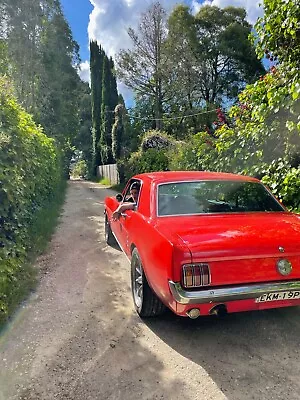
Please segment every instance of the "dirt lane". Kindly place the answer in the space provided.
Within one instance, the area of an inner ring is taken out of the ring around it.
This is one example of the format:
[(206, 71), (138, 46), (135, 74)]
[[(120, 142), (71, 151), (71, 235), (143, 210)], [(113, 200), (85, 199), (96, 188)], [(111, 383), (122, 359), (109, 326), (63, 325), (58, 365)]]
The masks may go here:
[(21, 308), (8, 328), (0, 338), (0, 400), (31, 400), (62, 399), (83, 400), (188, 399), (219, 400), (226, 399), (241, 400), (300, 399), (299, 364), (300, 359), (299, 348), (300, 308), (231, 315), (224, 319), (204, 318), (193, 321), (176, 317), (170, 313), (161, 318), (142, 322), (133, 309), (130, 288), (130, 266), (124, 255), (118, 250), (107, 246), (103, 240), (104, 232), (103, 199), (110, 191), (90, 182), (70, 181), (67, 197), (60, 223), (48, 251), (37, 263), (42, 272), (41, 284), (28, 303)]

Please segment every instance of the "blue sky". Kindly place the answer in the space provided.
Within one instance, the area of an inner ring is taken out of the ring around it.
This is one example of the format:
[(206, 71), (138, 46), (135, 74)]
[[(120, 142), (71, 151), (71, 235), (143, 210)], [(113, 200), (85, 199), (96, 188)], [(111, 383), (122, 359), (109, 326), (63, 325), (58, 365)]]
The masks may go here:
[[(82, 62), (80, 76), (85, 80), (89, 80), (89, 39), (97, 40), (102, 46), (107, 54), (113, 57), (118, 53), (121, 48), (130, 48), (130, 41), (127, 34), (128, 27), (136, 28), (140, 15), (154, 2), (151, 0), (61, 0), (62, 5), (65, 16), (72, 30), (74, 39), (79, 43)], [(257, 17), (262, 15), (262, 9), (258, 6), (263, 0), (160, 0), (161, 4), (169, 11), (178, 3), (184, 3), (190, 6), (192, 12), (196, 13), (203, 4), (209, 4), (221, 7), (231, 6), (244, 7), (247, 12), (249, 22), (253, 24), (256, 21)], [(123, 85), (119, 85), (119, 90), (126, 98), (126, 89)]]
[(77, 42), (80, 46), (80, 53), (82, 60), (89, 60), (89, 54), (88, 45), (89, 41), (88, 36), (88, 30), (89, 16), (93, 9), (92, 3), (88, 0), (61, 0), (62, 5), (65, 16), (72, 30), (73, 37)]

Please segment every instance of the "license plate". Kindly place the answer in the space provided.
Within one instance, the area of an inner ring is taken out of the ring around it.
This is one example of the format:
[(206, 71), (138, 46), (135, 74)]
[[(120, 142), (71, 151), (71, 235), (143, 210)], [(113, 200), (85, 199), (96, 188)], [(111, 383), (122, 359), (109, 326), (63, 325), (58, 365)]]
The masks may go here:
[(255, 300), (257, 303), (273, 301), (285, 300), (289, 300), (300, 299), (300, 291), (286, 291), (282, 292), (272, 292), (274, 293), (265, 294), (261, 296)]

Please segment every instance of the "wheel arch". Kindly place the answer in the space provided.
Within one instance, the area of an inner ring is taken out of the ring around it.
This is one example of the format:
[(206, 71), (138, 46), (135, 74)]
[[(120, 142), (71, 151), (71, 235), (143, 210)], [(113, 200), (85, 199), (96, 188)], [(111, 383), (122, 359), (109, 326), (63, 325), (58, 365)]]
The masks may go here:
[[(152, 317), (160, 315), (165, 311), (166, 305), (160, 298), (150, 285), (144, 268), (144, 264), (140, 254), (136, 246), (133, 243), (131, 246), (131, 253), (135, 252), (134, 259), (132, 256), (132, 260), (138, 260), (139, 268), (136, 264), (135, 265), (136, 261), (131, 262), (131, 284), (134, 303), (136, 309), (138, 313), (141, 317)], [(143, 291), (141, 296), (140, 291)], [(139, 286), (137, 289), (137, 285)]]
[(130, 255), (132, 255), (132, 253), (134, 249), (134, 248), (138, 247), (133, 243), (131, 243), (130, 248)]
[(148, 283), (148, 284), (154, 292), (155, 293), (154, 289), (153, 288), (151, 283), (148, 278), (148, 274), (147, 267), (145, 267), (145, 261), (142, 256), (140, 252), (134, 242), (130, 246), (130, 253), (132, 257), (133, 250), (136, 249), (137, 249), (137, 251), (141, 260), (142, 265), (143, 267), (143, 271), (145, 276)]
[(127, 248), (129, 256), (132, 256), (132, 252), (134, 248), (137, 248), (143, 267), (144, 274), (150, 287), (153, 291), (160, 299), (167, 306), (173, 302), (172, 294), (171, 294), (168, 281), (173, 278), (173, 244), (167, 239), (163, 233), (157, 230), (153, 223), (151, 224), (145, 224), (142, 235), (140, 229), (137, 229), (134, 235), (133, 234)]

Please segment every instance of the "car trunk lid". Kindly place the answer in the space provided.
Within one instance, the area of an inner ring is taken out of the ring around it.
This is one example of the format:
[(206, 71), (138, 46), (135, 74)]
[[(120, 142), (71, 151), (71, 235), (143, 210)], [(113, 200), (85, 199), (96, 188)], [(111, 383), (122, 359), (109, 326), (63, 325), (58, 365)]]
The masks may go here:
[[(260, 213), (254, 212), (252, 213), (239, 214), (233, 213), (229, 214), (184, 216), (172, 217), (172, 221), (167, 222), (167, 217), (164, 222), (166, 232), (174, 238), (176, 234), (180, 240), (186, 244), (191, 251), (193, 263), (208, 263), (210, 267), (212, 285), (220, 285), (258, 282), (271, 280), (296, 279), (300, 277), (300, 217), (286, 212), (266, 212)], [(292, 263), (293, 269), (291, 274), (283, 277), (277, 270), (276, 264), (279, 259), (287, 259)]]

